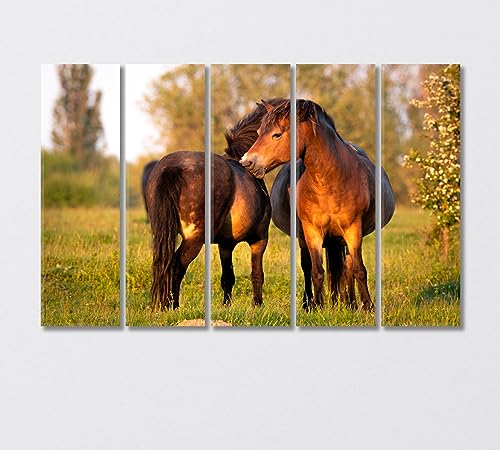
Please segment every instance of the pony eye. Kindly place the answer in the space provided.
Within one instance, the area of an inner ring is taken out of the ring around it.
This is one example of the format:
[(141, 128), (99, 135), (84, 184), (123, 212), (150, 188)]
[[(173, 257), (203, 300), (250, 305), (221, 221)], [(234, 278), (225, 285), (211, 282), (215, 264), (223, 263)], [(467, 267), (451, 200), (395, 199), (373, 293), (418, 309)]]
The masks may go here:
[(274, 133), (272, 136), (273, 139), (278, 140), (281, 138), (282, 134), (283, 133)]

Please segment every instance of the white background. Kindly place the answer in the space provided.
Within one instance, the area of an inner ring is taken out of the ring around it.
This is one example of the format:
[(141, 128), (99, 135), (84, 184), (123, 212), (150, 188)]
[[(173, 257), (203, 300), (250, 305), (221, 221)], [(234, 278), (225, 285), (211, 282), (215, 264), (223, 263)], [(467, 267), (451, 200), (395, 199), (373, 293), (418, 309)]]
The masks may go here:
[[(498, 208), (500, 153), (498, 133), (500, 129), (499, 1), (414, 1), (307, 1), (303, 2), (254, 0), (243, 3), (219, 1), (175, 2), (144, 0), (140, 2), (69, 1), (18, 2), (2, 2), (0, 9), (1, 193), (0, 274), (0, 449), (137, 449), (141, 448), (280, 449), (500, 449), (500, 322)], [(464, 65), (463, 164), (464, 255), (463, 260), (464, 328), (459, 330), (320, 330), (316, 331), (56, 330), (44, 330), (39, 326), (40, 140), (40, 64), (59, 62), (128, 63), (266, 62), (387, 63), (459, 62)]]

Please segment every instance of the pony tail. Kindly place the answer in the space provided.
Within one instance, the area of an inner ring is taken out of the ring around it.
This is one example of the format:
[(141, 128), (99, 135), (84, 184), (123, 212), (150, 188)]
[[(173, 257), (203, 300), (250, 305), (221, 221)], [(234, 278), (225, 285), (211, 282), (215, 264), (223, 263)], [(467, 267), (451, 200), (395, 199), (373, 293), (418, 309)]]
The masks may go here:
[(147, 222), (149, 223), (149, 216), (147, 198), (147, 186), (152, 172), (154, 168), (158, 162), (158, 160), (153, 160), (146, 164), (143, 170), (141, 181), (141, 185), (144, 204), (147, 218)]
[(335, 304), (341, 293), (343, 282), (342, 284), (346, 254), (346, 247), (340, 240), (333, 238), (327, 238), (325, 243), (326, 251), (326, 263), (328, 286), (329, 295), (333, 304)]
[(149, 213), (153, 238), (153, 255), (152, 274), (153, 278), (151, 292), (153, 309), (160, 309), (171, 308), (173, 304), (172, 290), (174, 267), (174, 258), (177, 236), (180, 231), (179, 200), (184, 181), (181, 167), (165, 167), (161, 173), (154, 189), (152, 204), (149, 209)]

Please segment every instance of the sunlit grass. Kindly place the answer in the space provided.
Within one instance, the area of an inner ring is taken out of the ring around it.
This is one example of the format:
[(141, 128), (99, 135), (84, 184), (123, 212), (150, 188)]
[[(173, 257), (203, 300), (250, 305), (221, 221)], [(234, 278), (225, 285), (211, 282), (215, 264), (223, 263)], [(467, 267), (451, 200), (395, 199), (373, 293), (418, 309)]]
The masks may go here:
[(157, 311), (152, 311), (150, 291), (152, 279), (151, 268), (152, 261), (150, 224), (146, 222), (146, 216), (143, 208), (132, 208), (127, 210), (127, 273), (126, 322), (127, 326), (171, 326), (176, 325), (184, 320), (205, 319), (204, 282), (205, 258), (203, 249), (189, 267), (181, 287), (180, 304), (179, 308), (175, 310)]
[[(416, 208), (403, 208), (397, 210), (391, 222), (382, 232), (382, 326), (460, 326), (460, 258), (458, 242), (451, 246), (449, 260), (444, 261), (438, 248), (428, 245), (428, 235), (431, 228), (431, 220), (428, 214)], [(303, 289), (303, 278), (299, 260), (297, 268), (297, 326), (374, 326), (374, 314), (348, 310), (344, 305), (338, 304), (333, 308), (327, 304), (317, 311), (305, 312), (301, 309)], [(375, 299), (375, 256), (374, 234), (363, 239), (363, 255), (368, 274), (369, 289), (373, 300)]]
[(97, 208), (82, 208), (44, 209), (42, 216), (42, 248), (41, 323), (45, 326), (120, 326), (119, 278), (120, 274), (119, 239), (119, 208)]
[(439, 249), (427, 244), (427, 235), (432, 224), (429, 215), (421, 210), (408, 208), (397, 210), (391, 222), (382, 232), (382, 324), (386, 326), (460, 326), (460, 249), (457, 241), (451, 247), (448, 261), (444, 261)]
[[(333, 326), (349, 326), (354, 327), (375, 326), (375, 316), (374, 312), (366, 312), (362, 310), (351, 310), (338, 301), (333, 308), (331, 303), (325, 300), (324, 306), (315, 310), (305, 312), (302, 308), (302, 301), (304, 289), (304, 279), (300, 263), (300, 250), (297, 244), (297, 297), (296, 301), (297, 321), (297, 326), (320, 326), (324, 327)], [(368, 279), (368, 287), (373, 302), (375, 302), (375, 235), (373, 233), (363, 239), (363, 260), (367, 269)]]
[[(119, 326), (119, 210), (111, 208), (67, 209), (46, 209), (43, 214), (42, 245), (42, 324), (48, 326)], [(392, 221), (383, 231), (383, 261), (382, 324), (389, 326), (456, 326), (460, 324), (460, 263), (458, 246), (452, 246), (449, 261), (444, 263), (437, 249), (426, 244), (427, 234), (430, 224), (429, 217), (419, 210), (403, 209), (397, 211)], [(235, 326), (290, 326), (290, 239), (271, 225), (269, 245), (264, 257), (265, 282), (264, 287), (264, 306), (260, 308), (252, 306), (250, 250), (244, 242), (236, 247), (233, 258), (236, 277), (232, 306), (222, 307), (222, 290), (220, 286), (220, 264), (216, 246), (212, 246), (211, 261), (212, 319), (222, 320)], [(150, 306), (151, 266), (150, 231), (142, 208), (128, 210), (127, 261), (127, 324), (133, 326), (152, 326), (175, 325), (184, 320), (203, 319), (205, 315), (204, 294), (204, 250), (191, 265), (182, 286), (180, 307), (177, 311), (152, 312)], [(298, 263), (297, 274), (297, 326), (374, 326), (374, 314), (350, 310), (339, 304), (333, 308), (328, 304), (316, 311), (302, 312), (303, 275)], [(363, 250), (368, 273), (370, 292), (375, 299), (374, 239), (373, 235), (365, 238)]]
[(458, 242), (451, 246), (448, 261), (444, 261), (438, 249), (427, 244), (427, 235), (431, 225), (429, 215), (420, 209), (398, 209), (389, 225), (382, 231), (382, 324), (386, 326), (460, 326), (460, 251)]
[(246, 243), (240, 243), (233, 253), (233, 264), (236, 278), (231, 306), (222, 306), (223, 293), (220, 285), (221, 269), (217, 246), (211, 245), (211, 283), (212, 301), (211, 306), (212, 320), (222, 320), (235, 326), (290, 326), (290, 238), (271, 224), (268, 246), (264, 255), (263, 265), (265, 277), (263, 289), (263, 307), (254, 307), (252, 302), (253, 290), (250, 276), (251, 272), (250, 249)]

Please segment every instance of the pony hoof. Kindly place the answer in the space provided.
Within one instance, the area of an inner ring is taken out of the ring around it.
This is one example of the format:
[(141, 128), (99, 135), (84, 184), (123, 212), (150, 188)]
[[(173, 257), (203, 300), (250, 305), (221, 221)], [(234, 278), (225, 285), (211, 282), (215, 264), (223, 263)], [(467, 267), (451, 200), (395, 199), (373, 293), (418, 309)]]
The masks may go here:
[(309, 297), (304, 293), (302, 300), (302, 309), (305, 311), (310, 311), (314, 303), (314, 299), (310, 297)]
[(374, 310), (374, 306), (372, 302), (368, 303), (363, 303), (362, 308), (363, 311), (368, 312), (373, 312)]
[(304, 311), (309, 312), (314, 311), (320, 308), (321, 305), (314, 301), (309, 301), (308, 303), (304, 304), (303, 303), (303, 307)]

